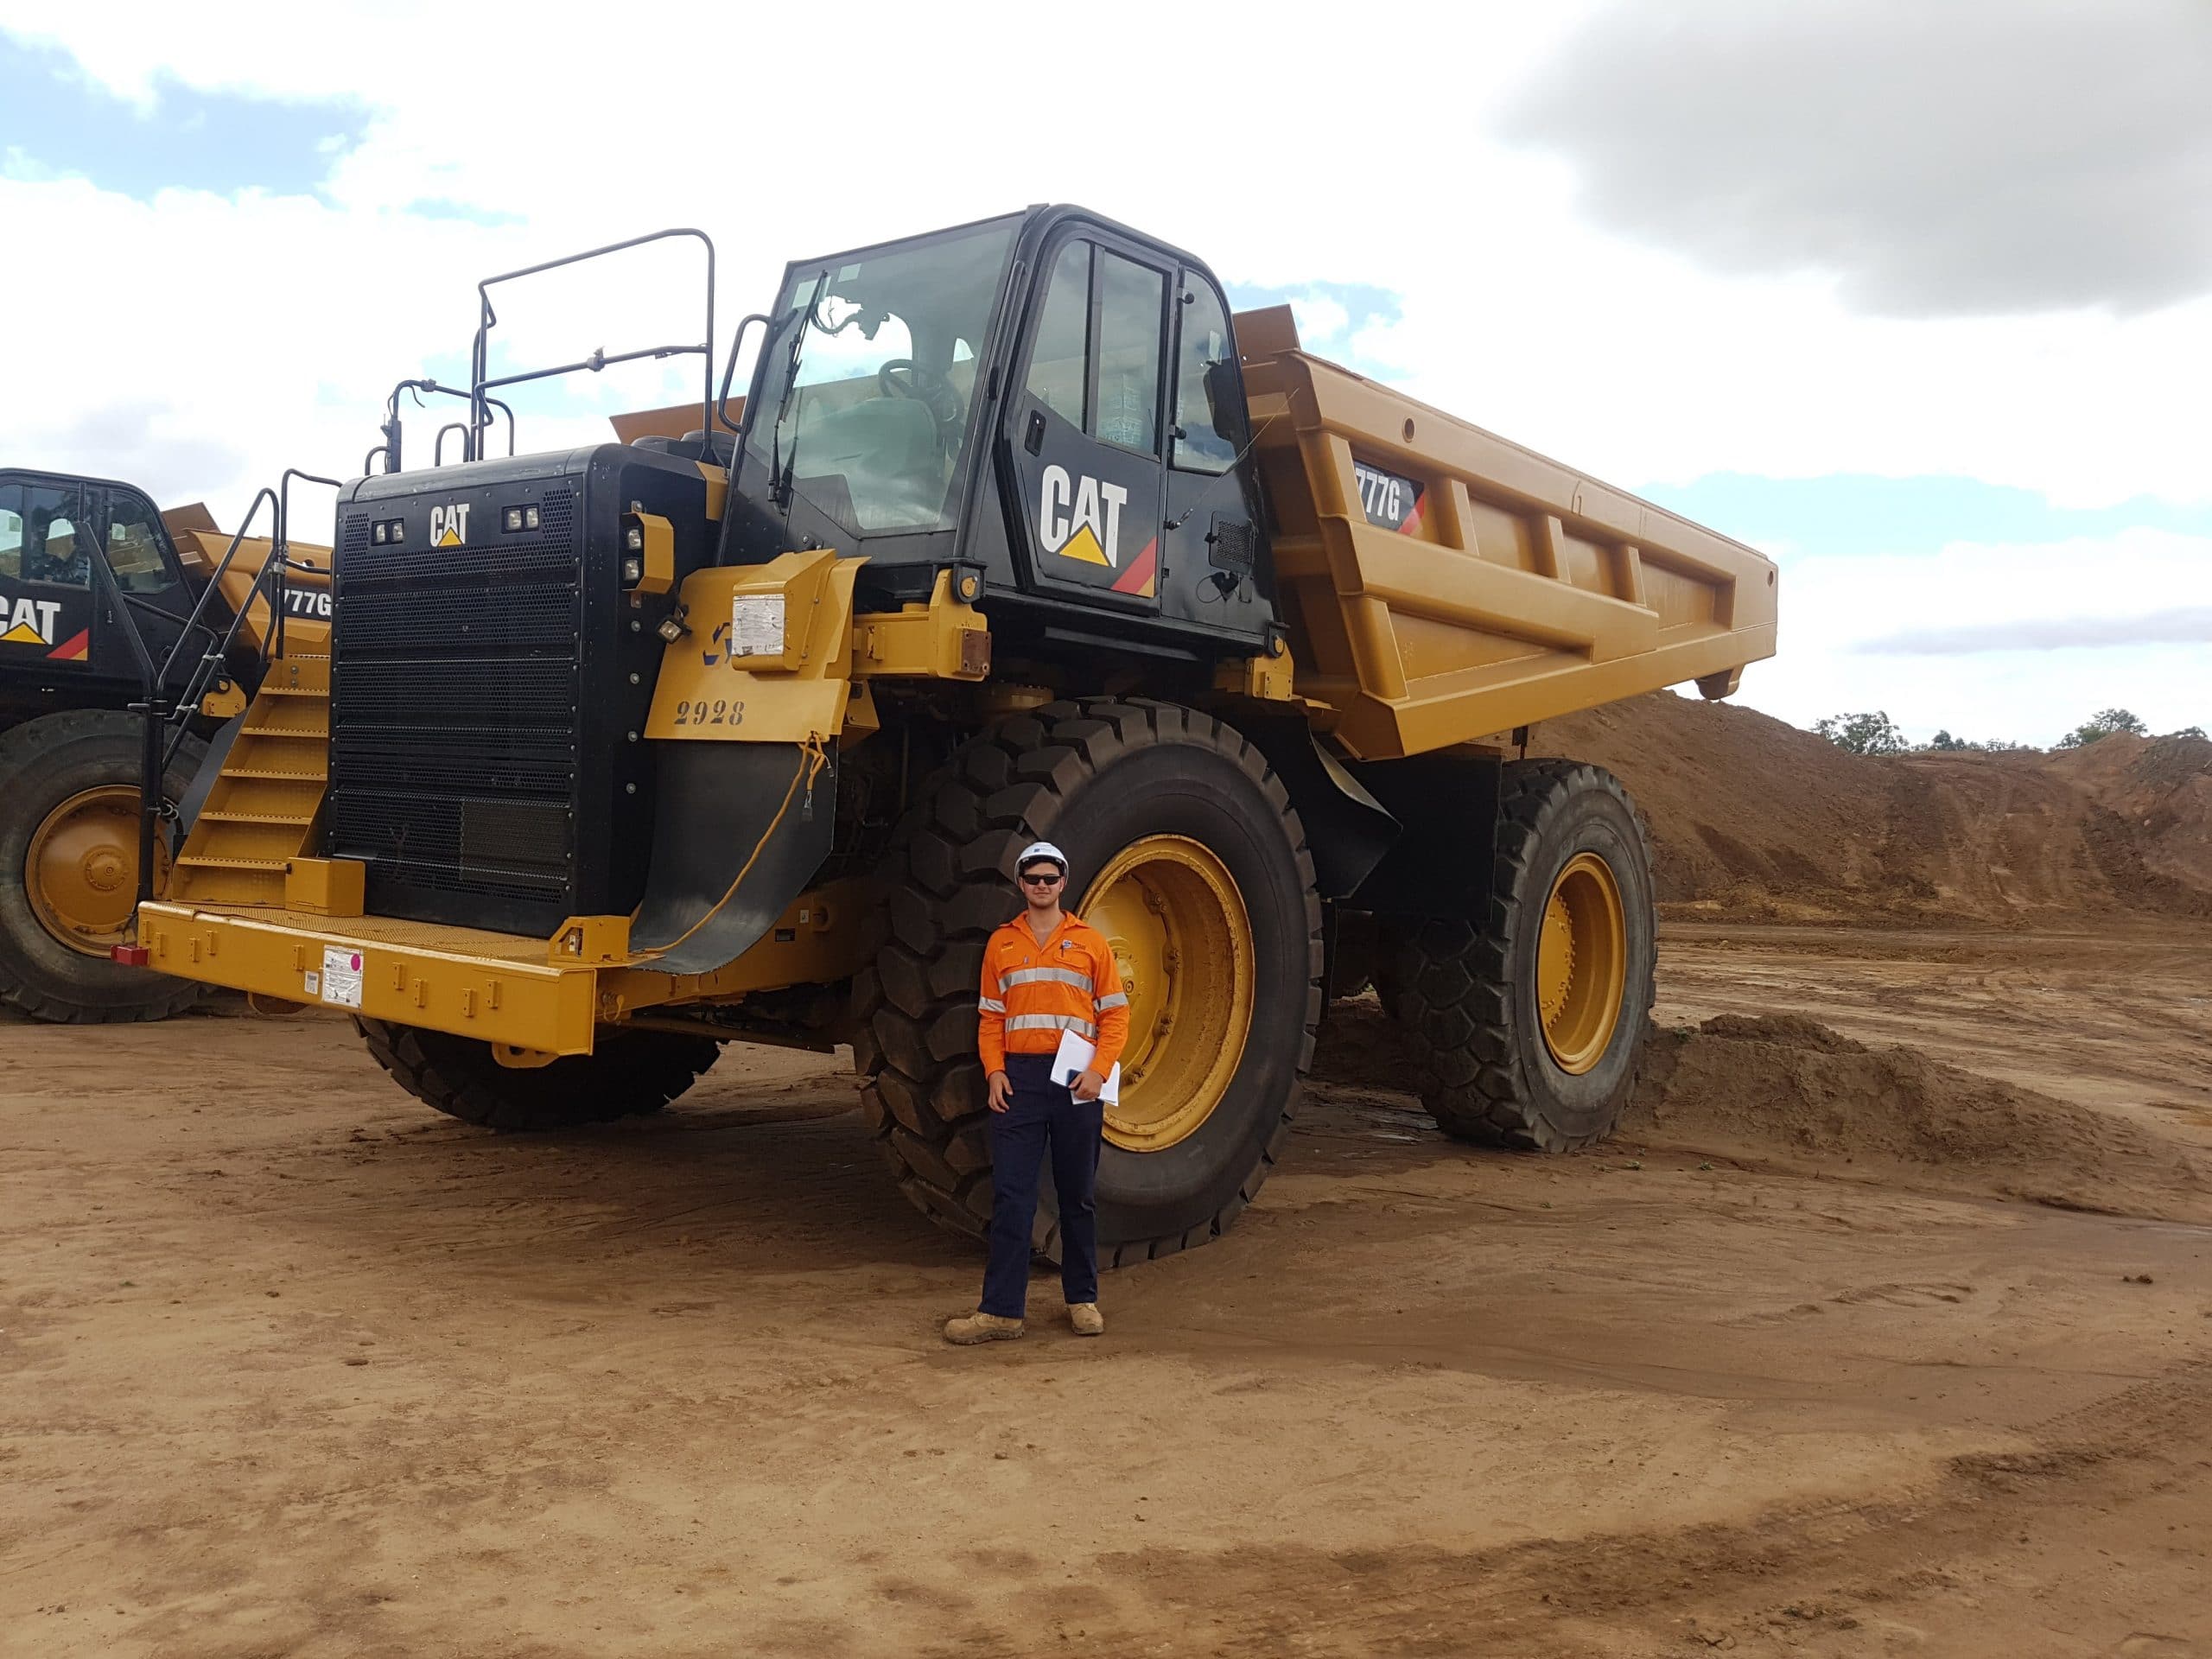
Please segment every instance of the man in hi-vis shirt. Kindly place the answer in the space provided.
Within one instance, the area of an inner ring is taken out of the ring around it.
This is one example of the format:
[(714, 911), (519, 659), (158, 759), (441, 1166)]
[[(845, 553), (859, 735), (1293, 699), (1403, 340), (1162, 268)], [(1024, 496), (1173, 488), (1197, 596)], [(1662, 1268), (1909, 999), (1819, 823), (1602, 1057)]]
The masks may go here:
[[(978, 1045), (988, 1082), (994, 1189), (988, 1261), (979, 1312), (949, 1321), (944, 1333), (951, 1343), (968, 1344), (1022, 1337), (1040, 1169), (1049, 1148), (1058, 1205), (1064, 1292), (1075, 1334), (1096, 1337), (1105, 1327), (1097, 1303), (1095, 1185), (1103, 1130), (1102, 1088), (1128, 1040), (1128, 1007), (1115, 959), (1103, 934), (1060, 907), (1069, 872), (1065, 855), (1051, 842), (1027, 846), (1016, 864), (1025, 911), (996, 930), (986, 945), (980, 991)], [(1089, 1067), (1065, 1086), (1052, 1082), (1051, 1065), (1065, 1032), (1096, 1045)]]

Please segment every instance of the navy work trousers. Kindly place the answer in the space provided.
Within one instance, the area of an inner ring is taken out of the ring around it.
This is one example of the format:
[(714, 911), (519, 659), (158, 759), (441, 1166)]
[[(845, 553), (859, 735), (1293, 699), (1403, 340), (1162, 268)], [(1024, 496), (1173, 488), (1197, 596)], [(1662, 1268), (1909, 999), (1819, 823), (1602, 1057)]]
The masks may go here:
[(1037, 1209), (1040, 1173), (1048, 1149), (1058, 1203), (1064, 1295), (1071, 1306), (1097, 1300), (1095, 1192), (1103, 1130), (1103, 1103), (1076, 1102), (1068, 1089), (1050, 1081), (1050, 1054), (1007, 1054), (1005, 1060), (1012, 1091), (1009, 1110), (990, 1116), (994, 1198), (982, 1312), (1014, 1319), (1024, 1318), (1032, 1251), (1032, 1223)]

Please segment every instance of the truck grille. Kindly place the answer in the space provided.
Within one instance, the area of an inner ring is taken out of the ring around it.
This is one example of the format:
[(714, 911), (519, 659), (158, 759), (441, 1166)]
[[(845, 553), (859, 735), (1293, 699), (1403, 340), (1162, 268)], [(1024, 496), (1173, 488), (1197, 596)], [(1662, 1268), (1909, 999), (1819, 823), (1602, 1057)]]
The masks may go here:
[(574, 911), (583, 704), (582, 665), (586, 602), (575, 493), (563, 487), (538, 497), (542, 529), (535, 535), (496, 535), (486, 545), (404, 550), (370, 545), (366, 517), (346, 524), (335, 577), (345, 622), (334, 629), (327, 843), (333, 856), (364, 861), (371, 912), (549, 932)]

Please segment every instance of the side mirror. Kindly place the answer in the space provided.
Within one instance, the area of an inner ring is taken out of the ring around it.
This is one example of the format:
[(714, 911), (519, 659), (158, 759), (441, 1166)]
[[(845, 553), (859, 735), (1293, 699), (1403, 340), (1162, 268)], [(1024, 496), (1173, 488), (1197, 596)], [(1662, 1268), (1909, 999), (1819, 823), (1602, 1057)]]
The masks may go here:
[(1235, 361), (1227, 359), (1209, 363), (1205, 371), (1205, 388), (1213, 429), (1231, 446), (1233, 452), (1241, 456), (1251, 442), (1248, 416)]

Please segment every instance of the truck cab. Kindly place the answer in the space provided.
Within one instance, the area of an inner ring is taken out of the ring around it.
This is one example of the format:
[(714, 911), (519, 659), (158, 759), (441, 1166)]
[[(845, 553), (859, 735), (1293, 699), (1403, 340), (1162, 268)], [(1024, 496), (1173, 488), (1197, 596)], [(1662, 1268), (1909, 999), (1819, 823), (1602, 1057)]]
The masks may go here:
[(182, 560), (150, 500), (134, 486), (107, 480), (31, 470), (0, 469), (0, 719), (22, 719), (48, 708), (58, 696), (85, 706), (122, 707), (139, 695), (141, 671), (111, 603), (95, 582), (94, 558), (104, 560), (124, 604), (131, 606), (149, 646), (164, 656), (177, 640), (197, 594)]
[(1135, 651), (1161, 662), (1205, 663), (1262, 649), (1275, 618), (1236, 341), (1221, 284), (1196, 257), (1082, 209), (1052, 207), (790, 264), (768, 319), (733, 479), (741, 505), (724, 522), (723, 563), (760, 563), (790, 549), (830, 546), (867, 557), (861, 591), (890, 602), (927, 597), (935, 569), (959, 564), (979, 571), (1002, 655), (1027, 645)]

